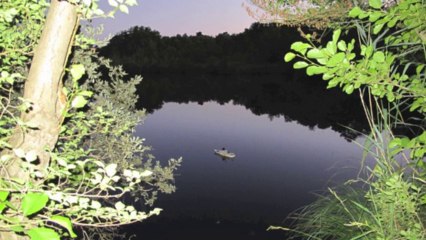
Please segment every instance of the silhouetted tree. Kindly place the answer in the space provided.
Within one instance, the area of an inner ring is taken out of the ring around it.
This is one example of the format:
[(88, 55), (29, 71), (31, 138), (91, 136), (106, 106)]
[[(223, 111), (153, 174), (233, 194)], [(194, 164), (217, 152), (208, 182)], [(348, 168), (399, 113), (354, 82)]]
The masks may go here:
[(123, 65), (125, 69), (131, 73), (208, 73), (212, 74), (255, 73), (287, 73), (288, 67), (283, 62), (282, 57), (292, 42), (301, 39), (296, 29), (268, 24), (254, 23), (242, 33), (236, 34), (221, 33), (214, 37), (208, 36), (199, 31), (195, 36), (179, 35), (171, 37), (162, 37), (158, 32), (146, 27), (133, 27), (113, 37), (108, 45), (101, 50), (101, 54), (110, 58), (117, 64)]

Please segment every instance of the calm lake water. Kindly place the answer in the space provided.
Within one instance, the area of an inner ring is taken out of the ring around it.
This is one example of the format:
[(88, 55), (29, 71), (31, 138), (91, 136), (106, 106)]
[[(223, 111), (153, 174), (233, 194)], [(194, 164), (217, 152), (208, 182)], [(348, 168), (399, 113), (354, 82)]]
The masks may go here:
[[(235, 79), (231, 78), (207, 78), (195, 77), (173, 78), (146, 77), (142, 85), (141, 103), (149, 112), (143, 124), (137, 128), (137, 135), (147, 139), (146, 144), (151, 145), (156, 158), (164, 162), (170, 158), (183, 157), (183, 163), (176, 176), (177, 191), (170, 195), (160, 195), (156, 206), (164, 209), (161, 215), (139, 224), (129, 226), (125, 231), (137, 235), (136, 239), (152, 240), (167, 239), (272, 239), (283, 239), (283, 232), (266, 232), (267, 225), (281, 225), (290, 213), (314, 200), (315, 194), (357, 175), (362, 150), (350, 141), (357, 137), (341, 125), (356, 127), (361, 131), (365, 123), (359, 120), (362, 115), (353, 114), (359, 110), (357, 99), (343, 95), (336, 91), (326, 91), (323, 82), (303, 80), (298, 77), (268, 76)], [(216, 149), (225, 147), (238, 155), (233, 160), (224, 160), (212, 152)]]

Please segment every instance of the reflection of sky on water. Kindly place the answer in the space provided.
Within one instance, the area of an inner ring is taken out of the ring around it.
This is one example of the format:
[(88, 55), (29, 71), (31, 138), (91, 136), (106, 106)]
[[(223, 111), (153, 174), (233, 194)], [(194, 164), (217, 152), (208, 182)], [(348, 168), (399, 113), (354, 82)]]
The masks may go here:
[[(237, 106), (230, 103), (221, 106), (213, 101), (202, 105), (191, 103), (185, 104), (167, 103), (159, 110), (148, 116), (144, 124), (137, 129), (137, 134), (147, 139), (147, 144), (153, 146), (153, 154), (160, 160), (182, 156), (184, 161), (176, 179), (177, 192), (167, 196), (160, 196), (159, 206), (165, 209), (163, 216), (189, 215), (203, 217), (207, 216), (222, 219), (264, 220), (270, 222), (279, 222), (290, 212), (313, 200), (312, 193), (329, 185), (329, 179), (335, 182), (356, 174), (361, 151), (354, 143), (349, 143), (332, 130), (310, 129), (293, 122), (285, 122), (283, 117), (271, 119), (265, 115), (257, 116), (241, 106)], [(213, 153), (213, 149), (225, 147), (238, 155), (235, 159), (224, 161)], [(346, 171), (341, 167), (350, 167)]]

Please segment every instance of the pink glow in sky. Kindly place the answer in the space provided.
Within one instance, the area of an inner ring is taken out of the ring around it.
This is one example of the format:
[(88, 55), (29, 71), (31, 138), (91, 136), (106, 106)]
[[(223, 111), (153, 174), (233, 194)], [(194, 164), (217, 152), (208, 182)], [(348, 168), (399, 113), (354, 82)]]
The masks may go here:
[[(128, 15), (123, 13), (117, 13), (114, 19), (108, 19), (96, 20), (94, 24), (104, 24), (105, 34), (114, 34), (130, 28), (134, 26), (145, 26), (158, 31), (164, 36), (173, 36), (177, 34), (184, 34), (193, 35), (198, 32), (208, 35), (214, 36), (223, 32), (234, 33), (238, 33), (249, 27), (255, 20), (248, 15), (242, 4), (246, 0), (138, 0), (138, 6), (130, 8), (130, 12)], [(102, 0), (101, 9), (108, 9), (108, 5), (106, 0)]]

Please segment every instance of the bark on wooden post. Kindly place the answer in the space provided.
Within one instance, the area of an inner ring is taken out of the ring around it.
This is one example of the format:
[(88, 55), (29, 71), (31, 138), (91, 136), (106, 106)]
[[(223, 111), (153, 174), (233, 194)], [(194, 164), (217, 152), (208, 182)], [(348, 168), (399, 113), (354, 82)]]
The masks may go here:
[[(61, 100), (60, 96), (62, 89), (62, 79), (70, 48), (73, 43), (73, 38), (75, 30), (78, 26), (78, 18), (76, 6), (66, 1), (52, 0), (50, 6), (44, 28), (31, 65), (28, 78), (25, 83), (24, 92), (24, 99), (32, 103), (32, 108), (27, 112), (22, 114), (21, 119), (32, 126), (38, 127), (23, 133), (21, 129), (17, 128), (10, 142), (12, 147), (21, 149), (25, 152), (34, 151), (37, 155), (38, 159), (37, 168), (42, 171), (49, 167), (50, 157), (46, 149), (52, 150), (57, 142), (59, 134), (61, 121), (61, 116), (64, 104)], [(18, 178), (22, 180), (29, 181), (28, 173), (21, 168), (22, 159), (16, 158), (1, 171), (1, 176), (5, 178)], [(10, 232), (0, 232), (0, 239), (10, 240), (21, 239), (27, 239)]]

